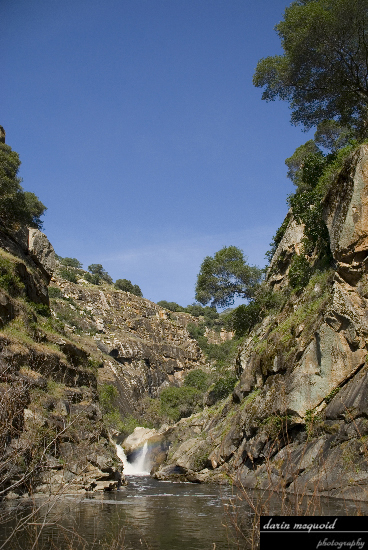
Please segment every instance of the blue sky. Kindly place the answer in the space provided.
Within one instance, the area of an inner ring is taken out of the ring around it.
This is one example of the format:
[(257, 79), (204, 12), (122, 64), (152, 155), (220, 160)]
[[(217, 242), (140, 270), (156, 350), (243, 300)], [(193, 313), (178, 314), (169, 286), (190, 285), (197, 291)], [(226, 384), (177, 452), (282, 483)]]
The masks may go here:
[(2, 0), (1, 47), (3, 61), (0, 123), (6, 130), (6, 142), (20, 154), (24, 189), (34, 192), (48, 208), (44, 221), (44, 230), (59, 255), (79, 258), (85, 268), (92, 263), (101, 263), (114, 279), (125, 278), (140, 286), (146, 298), (156, 301), (164, 299), (186, 305), (194, 301), (194, 287), (202, 260), (226, 245), (235, 245), (243, 250), (251, 263), (263, 267), (269, 243), (287, 212), (286, 197), (294, 188), (286, 178), (285, 158), (309, 138), (298, 128), (291, 126), (288, 105), (281, 102), (267, 103), (261, 100), (261, 90), (252, 86), (252, 77), (259, 58), (281, 53), (279, 40), (273, 28), (281, 19), (288, 2), (284, 0), (62, 0)]

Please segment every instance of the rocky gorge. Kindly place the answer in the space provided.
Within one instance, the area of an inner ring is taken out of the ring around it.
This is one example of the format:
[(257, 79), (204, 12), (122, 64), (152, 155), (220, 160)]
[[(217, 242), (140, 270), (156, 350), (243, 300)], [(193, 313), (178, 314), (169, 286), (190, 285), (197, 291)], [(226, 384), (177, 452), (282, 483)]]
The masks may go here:
[[(328, 231), (332, 256), (329, 268), (316, 270), (304, 288), (285, 293), (285, 300), (279, 311), (269, 314), (245, 337), (236, 357), (236, 365), (239, 381), (230, 397), (194, 416), (182, 420), (163, 437), (169, 449), (166, 462), (156, 466), (154, 475), (159, 479), (186, 479), (192, 481), (224, 481), (229, 478), (248, 488), (259, 488), (300, 494), (323, 495), (366, 500), (368, 487), (367, 439), (368, 435), (367, 299), (368, 215), (368, 145), (363, 145), (351, 154), (335, 177), (322, 201), (323, 215)], [(288, 278), (292, 259), (301, 254), (305, 228), (289, 213), (286, 219), (286, 229), (268, 270), (267, 285), (273, 289), (284, 290), (288, 287)]]
[(146, 396), (156, 396), (161, 389), (171, 384), (179, 384), (189, 370), (207, 365), (196, 342), (190, 338), (186, 327), (192, 316), (185, 314), (172, 314), (149, 301), (106, 285), (97, 287), (81, 278), (74, 283), (57, 276), (58, 262), (52, 246), (45, 235), (37, 229), (28, 229), (14, 234), (1, 230), (0, 267), (1, 271), (0, 310), (1, 331), (0, 338), (1, 490), (2, 497), (14, 498), (23, 494), (56, 493), (64, 489), (72, 493), (115, 488), (124, 482), (121, 462), (118, 458), (112, 437), (117, 435), (120, 419), (131, 415)]
[[(247, 487), (368, 500), (367, 440), (368, 436), (368, 368), (367, 364), (368, 328), (368, 146), (364, 144), (348, 156), (323, 197), (322, 208), (332, 257), (329, 265), (314, 270), (305, 286), (291, 291), (288, 281), (293, 260), (303, 255), (304, 226), (289, 211), (284, 231), (267, 272), (266, 287), (282, 296), (279, 307), (273, 309), (242, 338), (235, 360), (228, 367), (236, 370), (237, 382), (231, 395), (213, 403), (205, 400), (199, 411), (174, 423), (144, 430), (143, 436), (126, 445), (126, 454), (134, 456), (147, 441), (153, 476), (158, 479), (227, 483), (230, 479)], [(0, 234), (0, 330), (1, 497), (15, 498), (25, 494), (56, 492), (62, 490), (83, 493), (101, 489), (112, 490), (124, 482), (121, 462), (116, 455), (115, 442), (121, 442), (136, 427), (123, 422), (134, 417), (145, 422), (146, 399), (156, 400), (166, 387), (180, 387), (191, 370), (211, 372), (212, 366), (188, 331), (188, 325), (199, 321), (187, 313), (169, 311), (145, 299), (104, 284), (98, 286), (87, 282), (77, 268), (71, 281), (60, 275), (57, 258), (46, 236), (35, 228), (12, 233), (3, 228)]]

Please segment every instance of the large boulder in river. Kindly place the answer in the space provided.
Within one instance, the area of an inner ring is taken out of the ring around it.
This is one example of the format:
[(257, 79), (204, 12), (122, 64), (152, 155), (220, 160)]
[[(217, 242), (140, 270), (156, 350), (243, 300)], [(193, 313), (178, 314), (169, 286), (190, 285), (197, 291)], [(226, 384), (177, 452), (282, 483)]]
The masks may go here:
[(123, 441), (122, 446), (127, 456), (131, 454), (135, 451), (143, 446), (145, 442), (158, 433), (155, 429), (151, 429), (142, 427), (136, 427), (132, 434), (131, 434)]

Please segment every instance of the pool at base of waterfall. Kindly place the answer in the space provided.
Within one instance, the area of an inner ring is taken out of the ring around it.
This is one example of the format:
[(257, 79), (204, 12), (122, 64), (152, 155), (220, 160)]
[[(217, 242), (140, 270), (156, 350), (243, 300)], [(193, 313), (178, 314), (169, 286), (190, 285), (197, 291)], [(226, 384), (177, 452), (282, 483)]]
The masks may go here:
[[(128, 484), (116, 492), (84, 494), (79, 497), (64, 495), (40, 499), (10, 501), (0, 505), (0, 548), (15, 550), (54, 550), (139, 550), (246, 550), (251, 548), (250, 539), (254, 515), (242, 492), (237, 493), (229, 486), (166, 482), (158, 481), (147, 476), (128, 476)], [(356, 503), (324, 499), (319, 499), (316, 515), (353, 515), (357, 513)], [(265, 513), (280, 514), (280, 497), (275, 496), (268, 500), (263, 492), (248, 492), (256, 502), (264, 498), (268, 507)], [(291, 511), (296, 499), (291, 495), (282, 501), (283, 506), (288, 505)], [(368, 514), (367, 504), (359, 503), (363, 515)], [(23, 529), (20, 524), (28, 517)], [(11, 541), (4, 543), (11, 536)]]

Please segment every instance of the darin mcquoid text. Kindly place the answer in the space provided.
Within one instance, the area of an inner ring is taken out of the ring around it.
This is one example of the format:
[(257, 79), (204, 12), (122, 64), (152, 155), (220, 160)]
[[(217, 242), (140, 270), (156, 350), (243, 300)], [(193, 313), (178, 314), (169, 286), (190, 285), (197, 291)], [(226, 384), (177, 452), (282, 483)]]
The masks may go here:
[(325, 523), (300, 523), (294, 522), (294, 524), (289, 524), (284, 521), (280, 523), (274, 523), (272, 516), (267, 523), (263, 526), (263, 530), (281, 530), (304, 531), (309, 531), (307, 532), (315, 531), (334, 530), (338, 518), (335, 518), (333, 522), (328, 521)]

